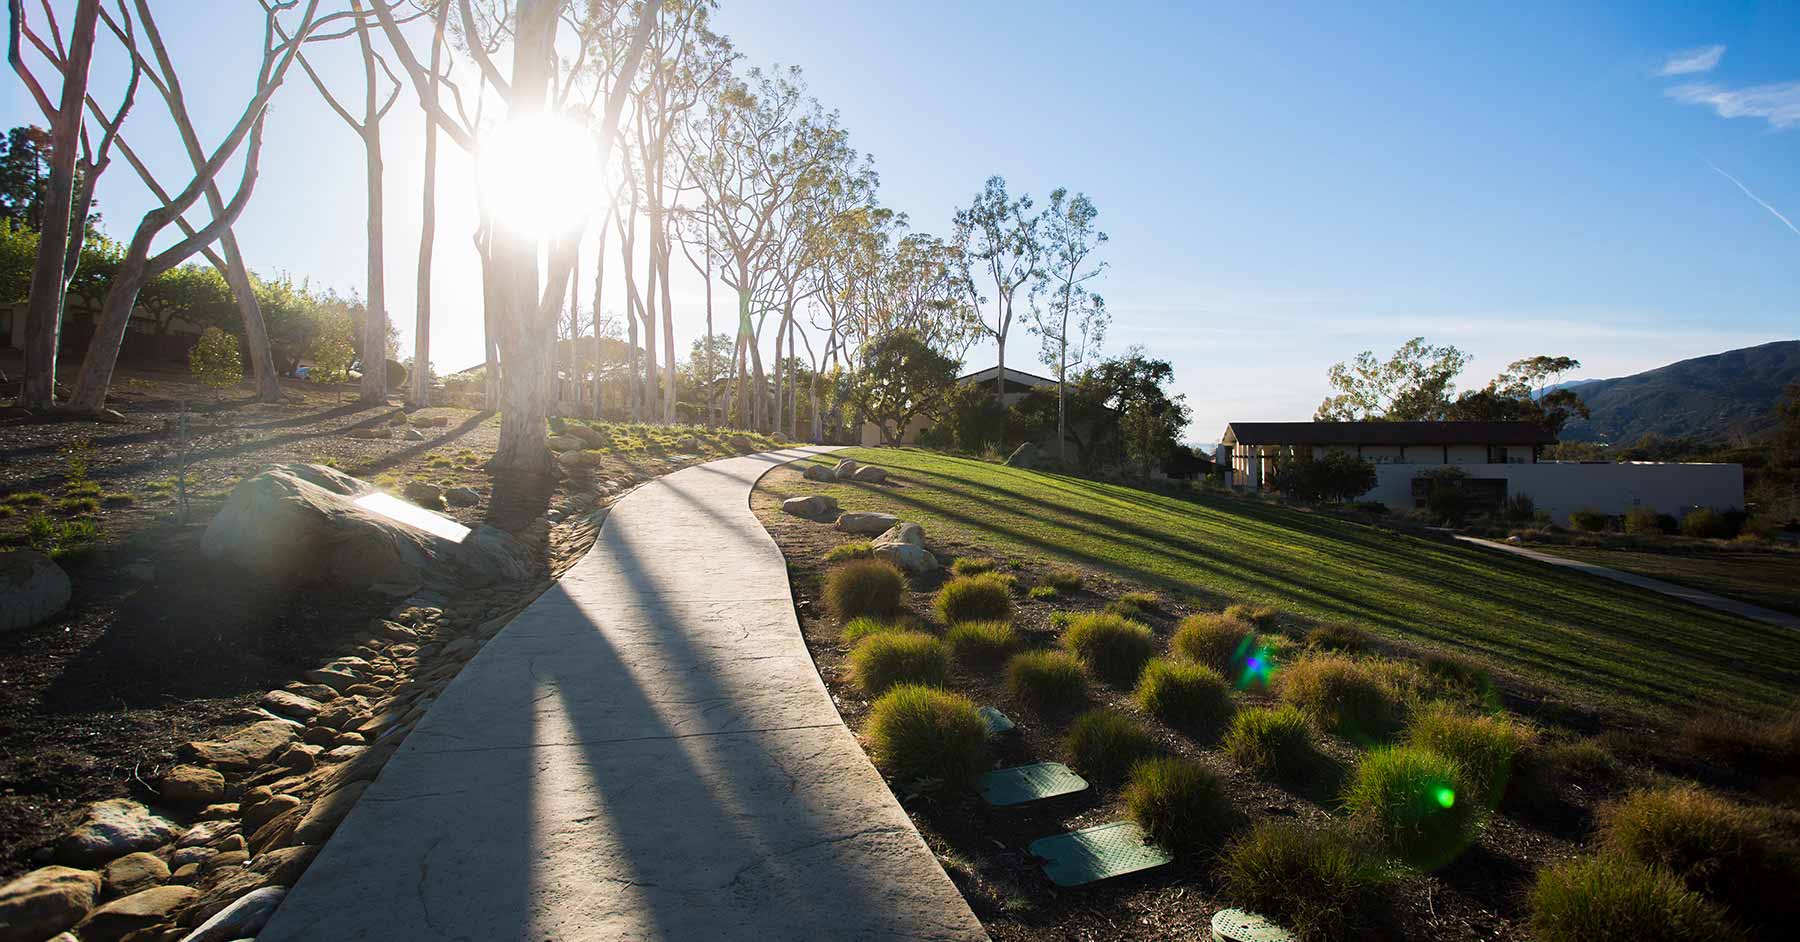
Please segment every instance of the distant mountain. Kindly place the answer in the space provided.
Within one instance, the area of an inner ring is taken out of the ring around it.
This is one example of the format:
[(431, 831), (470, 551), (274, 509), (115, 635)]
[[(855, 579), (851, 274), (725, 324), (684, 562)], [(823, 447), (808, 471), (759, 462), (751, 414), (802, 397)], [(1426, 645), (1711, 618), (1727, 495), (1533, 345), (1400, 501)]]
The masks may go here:
[(1775, 342), (1682, 361), (1634, 375), (1610, 379), (1573, 381), (1560, 386), (1575, 389), (1592, 412), (1589, 420), (1573, 419), (1562, 432), (1562, 439), (1629, 444), (1648, 434), (1718, 440), (1741, 434), (1755, 435), (1774, 426), (1772, 412), (1786, 384), (1800, 378), (1800, 340)]

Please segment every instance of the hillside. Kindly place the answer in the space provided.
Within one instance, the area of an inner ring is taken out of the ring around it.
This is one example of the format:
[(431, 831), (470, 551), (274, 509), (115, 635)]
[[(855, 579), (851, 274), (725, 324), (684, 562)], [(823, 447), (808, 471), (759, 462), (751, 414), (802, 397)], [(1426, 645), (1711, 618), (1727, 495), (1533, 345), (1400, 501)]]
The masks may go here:
[(1774, 424), (1770, 414), (1787, 383), (1800, 378), (1800, 341), (1780, 341), (1686, 360), (1627, 377), (1562, 384), (1576, 390), (1591, 409), (1591, 419), (1571, 421), (1562, 434), (1563, 439), (1628, 444), (1648, 434), (1718, 440), (1741, 434), (1757, 434)]

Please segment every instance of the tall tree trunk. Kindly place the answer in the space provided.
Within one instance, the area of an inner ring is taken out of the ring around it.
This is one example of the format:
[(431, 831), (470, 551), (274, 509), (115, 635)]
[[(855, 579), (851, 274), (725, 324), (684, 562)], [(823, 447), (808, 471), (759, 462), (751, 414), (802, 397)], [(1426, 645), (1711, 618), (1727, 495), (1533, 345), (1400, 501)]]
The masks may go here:
[[(422, 213), (416, 289), (415, 334), (411, 400), (416, 407), (430, 406), (430, 354), (431, 280), (436, 218), (436, 164), (438, 129), (437, 122), (428, 114), (426, 119), (422, 185)], [(443, 42), (449, 7), (447, 2), (440, 6), (434, 29), (430, 63), (431, 76), (427, 96), (428, 101), (437, 101)]]
[(643, 323), (644, 347), (644, 365), (641, 397), (644, 421), (651, 422), (657, 421), (659, 397), (657, 391), (659, 375), (656, 341), (657, 336), (656, 303), (659, 272), (657, 257), (660, 251), (656, 225), (657, 212), (652, 201), (651, 218), (648, 235), (649, 242), (646, 261), (647, 280), (640, 313)]
[(785, 312), (779, 322), (775, 343), (775, 355), (773, 385), (773, 412), (770, 431), (778, 434), (784, 421), (785, 392), (783, 383), (784, 365), (783, 348), (788, 326), (788, 319)]
[(603, 360), (604, 347), (601, 326), (601, 310), (604, 294), (605, 256), (608, 228), (604, 221), (599, 231), (595, 267), (595, 282), (593, 294), (595, 307), (594, 316), (594, 374), (592, 382), (593, 406), (592, 416), (596, 419), (602, 418)]
[(707, 381), (706, 424), (711, 427), (717, 424), (716, 411), (718, 377), (713, 349), (714, 322), (713, 317), (713, 287), (711, 273), (711, 258), (710, 243), (711, 231), (709, 206), (708, 213), (708, 224), (705, 247), (705, 264), (704, 268), (706, 333), (703, 351)]
[[(363, 339), (363, 374), (360, 386), (360, 399), (365, 402), (379, 402), (385, 400), (387, 389), (386, 361), (387, 317), (385, 302), (383, 219), (383, 165), (378, 122), (371, 119), (364, 132), (368, 213), (367, 225), (368, 253), (367, 267), (368, 293)], [(368, 78), (370, 102), (375, 98), (373, 71)]]
[[(250, 276), (245, 265), (233, 230), (228, 228), (220, 238), (226, 269), (223, 273), (238, 305), (258, 399), (263, 402), (279, 402), (281, 397), (270, 340)], [(213, 214), (222, 213), (224, 205), (216, 186), (208, 186), (208, 201)]]
[(672, 247), (665, 227), (662, 239), (661, 264), (661, 291), (663, 330), (664, 371), (663, 382), (663, 421), (670, 424), (677, 422), (677, 383), (670, 272), (670, 258)]
[(46, 408), (54, 402), (56, 362), (66, 290), (74, 267), (67, 264), (71, 227), (85, 227), (85, 219), (71, 219), (75, 173), (90, 64), (99, 9), (98, 0), (81, 0), (75, 12), (57, 115), (51, 127), (51, 170), (33, 269), (26, 318), (25, 363), (22, 400), (27, 407)]
[(500, 277), (496, 269), (493, 242), (494, 221), (490, 218), (485, 220), (478, 231), (477, 240), (483, 278), (484, 375), (483, 392), (485, 411), (495, 411), (499, 405), (499, 386), (501, 367), (499, 360), (495, 319), (500, 304), (499, 289)]
[(797, 384), (799, 380), (795, 338), (798, 328), (795, 323), (790, 309), (789, 318), (790, 324), (788, 350), (788, 356), (790, 376), (789, 440), (798, 440), (798, 403)]

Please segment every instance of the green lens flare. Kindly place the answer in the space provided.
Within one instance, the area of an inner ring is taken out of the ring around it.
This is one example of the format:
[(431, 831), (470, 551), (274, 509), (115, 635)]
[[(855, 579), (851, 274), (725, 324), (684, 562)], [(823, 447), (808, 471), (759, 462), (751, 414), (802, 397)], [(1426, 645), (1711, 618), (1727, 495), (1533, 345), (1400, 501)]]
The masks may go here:
[(1453, 790), (1447, 787), (1439, 787), (1435, 793), (1435, 797), (1438, 804), (1442, 807), (1446, 809), (1453, 807), (1455, 802), (1455, 794)]
[(1273, 649), (1266, 645), (1257, 646), (1253, 651), (1249, 650), (1252, 639), (1247, 639), (1239, 647), (1236, 659), (1243, 663), (1243, 668), (1236, 686), (1241, 690), (1252, 686), (1267, 687), (1276, 669)]

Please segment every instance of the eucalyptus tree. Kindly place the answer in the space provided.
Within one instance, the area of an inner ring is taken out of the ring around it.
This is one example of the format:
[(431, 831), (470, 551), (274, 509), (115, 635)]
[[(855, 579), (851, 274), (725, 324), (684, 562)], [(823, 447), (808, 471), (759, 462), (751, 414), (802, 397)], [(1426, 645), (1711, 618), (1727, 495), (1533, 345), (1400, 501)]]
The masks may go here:
[[(236, 221), (251, 197), (257, 177), (267, 105), (316, 23), (317, 0), (309, 0), (300, 14), (296, 30), (281, 29), (279, 17), (294, 4), (266, 8), (262, 60), (250, 98), (237, 121), (194, 171), (191, 180), (171, 198), (148, 211), (137, 225), (108, 290), (71, 397), (72, 408), (95, 412), (103, 408), (117, 359), (138, 293), (150, 279), (183, 261), (218, 238)], [(166, 228), (194, 207), (242, 147), (242, 173), (232, 199), (219, 205), (206, 224), (153, 255), (150, 248)], [(146, 41), (156, 54), (156, 71), (163, 87), (175, 87), (175, 68), (166, 53), (157, 24), (145, 0), (136, 0), (137, 19), (145, 37), (140, 41), (129, 33), (133, 58), (142, 56), (137, 43)], [(183, 111), (170, 108), (177, 126), (187, 123)]]
[(901, 237), (884, 257), (872, 302), (869, 337), (876, 337), (899, 330), (911, 332), (952, 358), (960, 360), (974, 342), (989, 331), (967, 293), (956, 248), (927, 233), (908, 233)]
[[(1109, 238), (1094, 225), (1098, 210), (1084, 193), (1070, 197), (1065, 187), (1054, 190), (1041, 218), (1043, 248), (1046, 256), (1038, 279), (1032, 289), (1032, 329), (1041, 339), (1040, 358), (1056, 372), (1058, 408), (1058, 458), (1066, 459), (1067, 420), (1066, 395), (1067, 377), (1071, 366), (1078, 367), (1103, 339), (1109, 317), (1102, 297), (1087, 286), (1106, 271), (1107, 263), (1092, 256)], [(1047, 306), (1040, 308), (1036, 301), (1040, 295), (1047, 297)]]
[(955, 213), (951, 243), (957, 248), (957, 266), (962, 286), (972, 306), (979, 312), (990, 300), (982, 295), (981, 281), (993, 282), (992, 311), (984, 314), (983, 331), (996, 340), (998, 349), (997, 398), (1004, 395), (1007, 340), (1013, 323), (1016, 292), (1038, 277), (1043, 249), (1039, 237), (1040, 216), (1032, 214), (1033, 202), (1029, 196), (1009, 197), (1003, 176), (991, 176), (969, 206)]
[[(420, 236), (416, 274), (414, 349), (410, 399), (417, 407), (430, 405), (430, 348), (432, 272), (436, 231), (437, 160), (438, 126), (436, 121), (426, 120), (424, 128), (422, 171), (422, 202)], [(439, 0), (435, 17), (429, 56), (428, 81), (431, 96), (435, 98), (443, 82), (441, 71), (448, 67), (443, 55), (450, 3)]]

